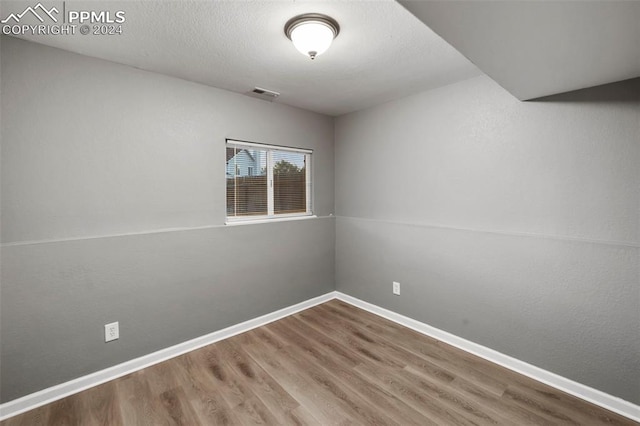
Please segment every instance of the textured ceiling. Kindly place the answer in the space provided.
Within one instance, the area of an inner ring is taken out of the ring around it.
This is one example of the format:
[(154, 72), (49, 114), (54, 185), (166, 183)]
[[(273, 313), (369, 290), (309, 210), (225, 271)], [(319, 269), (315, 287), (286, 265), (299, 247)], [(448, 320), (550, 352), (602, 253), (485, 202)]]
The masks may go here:
[(519, 99), (524, 100), (595, 86), (640, 76), (640, 1), (601, 0), (597, 1), (480, 1), (476, 0), (438, 1), (398, 1), (472, 61), (488, 75)]
[[(25, 39), (75, 52), (185, 79), (245, 94), (256, 86), (280, 92), (277, 102), (331, 115), (339, 115), (405, 96), (411, 93), (445, 85), (481, 74), (476, 67), (399, 4), (391, 0), (371, 1), (288, 1), (104, 1), (66, 2), (66, 10), (123, 10), (127, 14), (122, 35), (112, 36), (76, 35), (68, 36), (20, 36)], [(284, 23), (293, 16), (311, 12), (325, 13), (336, 19), (341, 27), (341, 32), (327, 52), (313, 61), (301, 55), (283, 33)], [(5, 17), (10, 13), (19, 13), (37, 1), (1, 1), (0, 16)], [(43, 5), (62, 7), (62, 1), (43, 1)]]

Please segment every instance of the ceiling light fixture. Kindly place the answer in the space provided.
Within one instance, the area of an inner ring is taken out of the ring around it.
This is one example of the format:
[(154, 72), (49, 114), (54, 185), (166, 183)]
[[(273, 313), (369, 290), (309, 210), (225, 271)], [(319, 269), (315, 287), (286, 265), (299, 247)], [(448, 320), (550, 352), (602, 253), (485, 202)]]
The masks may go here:
[(340, 28), (337, 22), (329, 16), (314, 13), (300, 15), (291, 19), (285, 24), (284, 31), (286, 35), (293, 43), (296, 48), (306, 56), (309, 56), (312, 60), (326, 51), (330, 46), (334, 38), (339, 34)]

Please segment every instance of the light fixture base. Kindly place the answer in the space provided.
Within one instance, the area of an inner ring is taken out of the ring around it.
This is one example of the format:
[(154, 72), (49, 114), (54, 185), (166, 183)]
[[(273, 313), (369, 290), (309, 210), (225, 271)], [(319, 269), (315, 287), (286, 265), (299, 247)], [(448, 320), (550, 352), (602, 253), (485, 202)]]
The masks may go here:
[(334, 39), (337, 37), (340, 31), (340, 26), (336, 20), (326, 15), (317, 13), (308, 13), (299, 15), (292, 18), (285, 24), (284, 29), (285, 35), (292, 41), (291, 32), (298, 26), (306, 22), (320, 22), (326, 25), (331, 28), (334, 34)]

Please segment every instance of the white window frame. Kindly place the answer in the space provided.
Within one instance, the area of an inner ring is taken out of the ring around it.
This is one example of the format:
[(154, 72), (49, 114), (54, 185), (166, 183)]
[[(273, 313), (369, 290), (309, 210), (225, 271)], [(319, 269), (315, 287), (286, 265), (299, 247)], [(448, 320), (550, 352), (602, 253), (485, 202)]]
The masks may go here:
[[(226, 139), (225, 150), (230, 147), (251, 148), (258, 149), (266, 151), (267, 191), (267, 215), (254, 215), (237, 217), (233, 217), (226, 216), (226, 224), (260, 223), (283, 220), (293, 220), (314, 217), (312, 209), (312, 160), (313, 150), (307, 149), (273, 145), (245, 141), (232, 139)], [(274, 210), (273, 163), (273, 151), (286, 151), (293, 152), (305, 155), (305, 179), (306, 211), (303, 213), (275, 214)], [(225, 196), (225, 206), (226, 204), (226, 194)]]

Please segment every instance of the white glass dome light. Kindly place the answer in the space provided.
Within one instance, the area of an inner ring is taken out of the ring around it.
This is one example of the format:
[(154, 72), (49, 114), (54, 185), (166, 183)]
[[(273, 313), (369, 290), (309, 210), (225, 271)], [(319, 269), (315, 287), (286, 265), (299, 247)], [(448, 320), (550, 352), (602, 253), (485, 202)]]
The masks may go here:
[(333, 40), (338, 34), (340, 29), (338, 23), (328, 16), (319, 14), (303, 14), (295, 17), (288, 21), (284, 29), (287, 36), (293, 43), (297, 50), (306, 56), (310, 57), (312, 60), (326, 51), (330, 46)]

